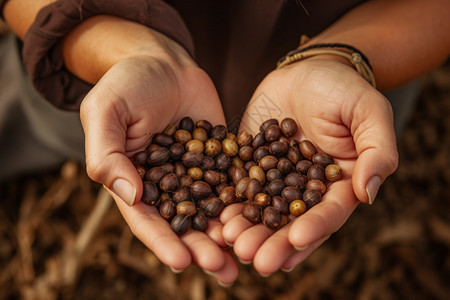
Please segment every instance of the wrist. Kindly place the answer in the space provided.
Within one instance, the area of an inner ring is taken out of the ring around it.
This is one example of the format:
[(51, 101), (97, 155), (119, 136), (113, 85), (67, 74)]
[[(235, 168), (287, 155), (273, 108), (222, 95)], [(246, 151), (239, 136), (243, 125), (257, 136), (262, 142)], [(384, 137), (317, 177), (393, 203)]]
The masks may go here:
[(184, 48), (174, 41), (146, 26), (130, 21), (116, 17), (103, 15), (99, 15), (90, 18), (80, 24), (69, 33), (62, 41), (62, 49), (64, 61), (67, 69), (75, 75), (89, 83), (94, 84), (114, 65), (122, 60), (133, 57), (150, 57), (162, 60), (172, 64), (177, 64), (184, 65), (195, 64), (190, 56)]

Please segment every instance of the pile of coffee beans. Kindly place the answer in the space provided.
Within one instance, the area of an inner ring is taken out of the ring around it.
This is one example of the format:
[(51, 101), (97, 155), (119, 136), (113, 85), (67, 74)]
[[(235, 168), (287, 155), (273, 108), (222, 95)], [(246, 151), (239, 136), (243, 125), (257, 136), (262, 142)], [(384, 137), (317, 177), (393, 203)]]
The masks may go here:
[(161, 132), (154, 135), (151, 144), (143, 151), (137, 152), (131, 159), (142, 179), (144, 188), (141, 201), (158, 208), (160, 215), (169, 222), (175, 233), (181, 235), (191, 228), (200, 231), (207, 230), (208, 218), (217, 218), (226, 205), (239, 202), (245, 202), (241, 214), (251, 222), (256, 224), (261, 222), (270, 228), (277, 229), (318, 203), (327, 189), (327, 182), (339, 180), (342, 176), (341, 169), (330, 155), (318, 151), (312, 142), (305, 140), (300, 142), (292, 138), (298, 131), (297, 123), (292, 118), (285, 118), (280, 123), (275, 119), (270, 119), (261, 124), (259, 133), (254, 136), (245, 130), (236, 136), (223, 125), (214, 126), (207, 120), (194, 121), (189, 117), (183, 117), (177, 125), (169, 125)]

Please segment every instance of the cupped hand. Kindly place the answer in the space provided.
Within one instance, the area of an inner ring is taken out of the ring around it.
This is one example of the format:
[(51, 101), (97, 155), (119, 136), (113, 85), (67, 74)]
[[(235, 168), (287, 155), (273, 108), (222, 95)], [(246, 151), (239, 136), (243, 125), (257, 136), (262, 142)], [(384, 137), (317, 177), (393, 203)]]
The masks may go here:
[(237, 278), (237, 267), (223, 240), (221, 233), (222, 225), (217, 221), (211, 221), (207, 233), (191, 230), (179, 238), (170, 228), (170, 224), (161, 217), (156, 208), (147, 205), (140, 201), (143, 188), (141, 179), (129, 158), (135, 152), (145, 149), (154, 133), (161, 132), (168, 124), (176, 124), (183, 116), (189, 116), (195, 120), (206, 119), (215, 124), (225, 124), (224, 117), (217, 93), (209, 77), (191, 61), (187, 54), (175, 55), (171, 51), (161, 51), (153, 55), (144, 55), (126, 58), (116, 63), (101, 79), (84, 99), (80, 110), (82, 123), (85, 132), (87, 173), (93, 180), (103, 184), (114, 198), (124, 218), (135, 235), (167, 265), (174, 270), (183, 270), (193, 262), (207, 272), (213, 274), (220, 283), (231, 283)]
[[(299, 129), (295, 138), (299, 140), (307, 139), (312, 141), (318, 148), (334, 157), (336, 162), (343, 169), (343, 178), (331, 184), (321, 202), (310, 209), (305, 213), (275, 232), (261, 224), (253, 225), (241, 215), (239, 203), (229, 207), (221, 214), (221, 220), (224, 224), (223, 235), (228, 244), (233, 244), (236, 256), (243, 262), (252, 262), (256, 270), (263, 274), (271, 274), (279, 269), (290, 270), (302, 261), (343, 225), (360, 202), (372, 203), (380, 185), (396, 168), (398, 159), (391, 106), (385, 97), (376, 90), (348, 65), (330, 58), (317, 56), (272, 72), (261, 83), (254, 94), (243, 117), (241, 128), (256, 133), (259, 129), (254, 117), (261, 114), (261, 109), (280, 113), (279, 120), (285, 117), (291, 117), (297, 121)], [(268, 103), (274, 107), (267, 107)]]

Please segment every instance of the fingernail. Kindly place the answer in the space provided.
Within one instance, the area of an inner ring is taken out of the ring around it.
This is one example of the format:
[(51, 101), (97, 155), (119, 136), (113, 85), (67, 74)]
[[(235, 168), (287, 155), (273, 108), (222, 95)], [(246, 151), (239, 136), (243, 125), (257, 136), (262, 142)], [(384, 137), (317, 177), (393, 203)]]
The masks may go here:
[(302, 251), (307, 249), (309, 245), (305, 245), (307, 246), (302, 246), (300, 247), (294, 246), (294, 249), (298, 251)]
[(113, 193), (114, 193), (121, 199), (129, 206), (131, 206), (134, 204), (134, 200), (136, 195), (136, 190), (131, 184), (131, 183), (126, 180), (122, 179), (119, 178), (114, 181), (111, 189)]
[(381, 180), (379, 176), (375, 176), (371, 178), (370, 178), (368, 182), (366, 187), (366, 191), (368, 195), (369, 200), (368, 200), (371, 205), (374, 201), (379, 189), (381, 184)]
[(208, 275), (213, 276), (215, 276), (213, 275), (217, 273), (216, 272), (208, 271), (210, 270), (203, 269), (203, 272)]
[(217, 282), (220, 286), (224, 288), (228, 288), (232, 286), (233, 285), (233, 281), (232, 283), (224, 283), (218, 280), (217, 281)]
[(176, 274), (182, 273), (184, 270), (185, 269), (176, 269), (172, 267), (170, 267), (171, 271)]
[(250, 261), (239, 259), (239, 262), (245, 265), (248, 265), (252, 263), (251, 259)]
[(295, 267), (296, 266), (289, 268), (281, 268), (282, 271), (286, 273), (290, 273)]
[(229, 247), (233, 247), (233, 243), (229, 242), (225, 240), (224, 239), (225, 245), (226, 243)]
[(270, 273), (262, 273), (258, 272), (261, 277), (267, 278), (272, 274)]

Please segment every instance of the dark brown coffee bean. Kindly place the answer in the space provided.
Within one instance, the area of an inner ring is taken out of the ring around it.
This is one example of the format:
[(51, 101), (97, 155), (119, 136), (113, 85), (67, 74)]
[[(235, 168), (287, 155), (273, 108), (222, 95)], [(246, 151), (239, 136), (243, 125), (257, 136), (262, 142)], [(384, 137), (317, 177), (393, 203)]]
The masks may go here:
[(261, 206), (262, 207), (266, 207), (270, 205), (272, 200), (271, 196), (265, 193), (257, 193), (253, 198), (253, 203), (254, 203)]
[(260, 166), (256, 165), (250, 168), (248, 172), (248, 176), (253, 179), (255, 179), (259, 181), (261, 185), (264, 185), (266, 180), (265, 172), (264, 171)]
[(184, 201), (188, 201), (191, 200), (190, 190), (189, 187), (183, 186), (179, 188), (172, 194), (172, 198), (175, 203), (179, 203)]
[(233, 182), (234, 186), (235, 185), (243, 178), (248, 177), (248, 173), (247, 172), (244, 168), (236, 167), (232, 168), (233, 166), (229, 168), (229, 177)]
[(155, 206), (158, 204), (159, 196), (160, 196), (159, 191), (157, 187), (153, 182), (149, 181), (144, 181), (143, 184), (143, 191), (141, 199), (142, 202), (148, 205), (152, 205)]
[(171, 196), (172, 195), (167, 192), (163, 192), (160, 194), (159, 201), (160, 202), (167, 200), (172, 200)]
[(214, 157), (219, 154), (222, 150), (222, 146), (221, 142), (218, 139), (212, 138), (205, 142), (205, 154), (211, 157)]
[(178, 189), (180, 185), (179, 179), (177, 175), (173, 173), (168, 173), (170, 174), (166, 174), (160, 181), (159, 184), (160, 189), (166, 192), (172, 192)]
[(311, 161), (307, 160), (300, 160), (296, 165), (296, 171), (302, 174), (305, 174), (306, 176), (308, 169), (314, 164)]
[(192, 218), (191, 226), (194, 230), (201, 231), (205, 231), (208, 227), (208, 219), (204, 211), (202, 210), (198, 210), (196, 214), (190, 218)]
[(288, 215), (289, 213), (289, 203), (281, 197), (279, 196), (273, 196), (272, 199), (272, 206), (276, 209), (283, 215)]
[(291, 202), (289, 206), (289, 211), (293, 216), (297, 217), (303, 214), (307, 209), (305, 202), (301, 200), (295, 200)]
[(239, 133), (236, 140), (237, 144), (241, 147), (248, 146), (250, 146), (253, 140), (253, 136), (250, 132), (246, 131), (243, 131)]
[(154, 167), (147, 171), (146, 176), (146, 180), (154, 182), (156, 184), (158, 184), (163, 177), (168, 173), (164, 168), (158, 167)]
[(202, 153), (194, 152), (186, 152), (182, 157), (182, 161), (184, 165), (188, 168), (199, 166), (202, 162), (203, 158), (203, 154)]
[(277, 125), (278, 127), (279, 123), (277, 119), (269, 119), (265, 121), (260, 125), (260, 132), (265, 132), (269, 127), (273, 125)]
[(180, 176), (179, 181), (180, 179), (180, 185), (181, 187), (185, 187), (190, 188), (194, 181), (193, 181), (192, 177), (191, 177), (188, 175), (182, 175), (184, 176)]
[(215, 162), (216, 168), (223, 171), (223, 170), (227, 170), (230, 166), (231, 164), (231, 160), (230, 156), (224, 153), (221, 153), (216, 157)]
[(174, 164), (174, 172), (177, 176), (182, 177), (180, 176), (186, 175), (186, 168), (182, 162), (178, 161)]
[(183, 145), (185, 145), (188, 141), (192, 140), (192, 136), (190, 132), (186, 130), (182, 129), (179, 129), (175, 132), (174, 136), (175, 140), (179, 143)]
[(213, 218), (218, 217), (223, 210), (225, 206), (223, 202), (217, 197), (210, 197), (206, 203), (204, 209), (205, 212), (208, 217), (212, 217)]
[(169, 150), (169, 149), (162, 147), (159, 148), (149, 154), (148, 158), (148, 162), (150, 165), (151, 166), (155, 166), (163, 164), (169, 160), (171, 154)]
[(302, 200), (303, 198), (302, 192), (298, 188), (290, 186), (288, 186), (282, 190), (281, 195), (288, 203), (290, 203), (295, 200)]
[(269, 143), (273, 142), (278, 140), (281, 134), (281, 131), (278, 125), (271, 125), (265, 130), (264, 135), (266, 142)]
[(284, 181), (287, 186), (293, 186), (299, 188), (300, 190), (304, 190), (306, 185), (306, 183), (308, 180), (306, 176), (305, 175), (293, 172), (286, 175)]
[(299, 149), (301, 153), (306, 159), (311, 160), (312, 160), (312, 157), (317, 153), (317, 149), (316, 148), (312, 142), (308, 140), (302, 140), (299, 145)]
[(179, 202), (176, 207), (177, 213), (178, 214), (184, 214), (188, 216), (193, 216), (197, 211), (196, 205), (193, 202), (189, 201), (181, 201), (183, 202)]
[(242, 168), (244, 167), (244, 163), (242, 159), (241, 159), (237, 156), (235, 156), (231, 158), (231, 163), (232, 165), (237, 167)]
[(258, 164), (252, 160), (247, 162), (244, 165), (244, 170), (245, 168), (248, 173), (250, 169), (250, 168)]
[(147, 172), (147, 169), (143, 166), (136, 166), (136, 170), (139, 175), (142, 178), (140, 179), (144, 179)]
[(158, 133), (153, 136), (152, 141), (161, 146), (168, 148), (175, 142), (174, 138), (170, 135), (163, 133)]
[(232, 204), (236, 202), (236, 195), (235, 188), (231, 186), (229, 186), (225, 188), (220, 192), (219, 197), (221, 199), (225, 206)]
[(156, 144), (153, 143), (151, 144), (147, 147), (145, 151), (149, 154), (158, 149), (162, 147)]
[(269, 152), (273, 155), (277, 157), (280, 157), (286, 154), (288, 149), (288, 145), (286, 143), (279, 141), (275, 141), (270, 144), (268, 148), (269, 148)]
[(170, 148), (171, 158), (175, 160), (177, 160), (181, 159), (181, 158), (185, 152), (185, 148), (182, 144), (178, 143), (174, 143)]
[(214, 186), (218, 185), (220, 182), (221, 177), (220, 176), (219, 172), (213, 170), (209, 170), (203, 173), (205, 174), (203, 175), (204, 179), (209, 185)]
[(191, 133), (192, 133), (195, 127), (195, 125), (191, 117), (185, 117), (181, 119), (179, 123), (178, 128), (181, 129), (185, 130)]
[(265, 208), (263, 212), (262, 219), (263, 224), (267, 226), (267, 227), (275, 230), (279, 228), (281, 224), (282, 220), (281, 214), (278, 210), (271, 206), (269, 206)]
[(321, 195), (325, 194), (327, 188), (324, 182), (321, 181), (316, 179), (312, 179), (308, 181), (306, 185), (306, 189), (314, 190), (318, 190), (321, 194)]
[(171, 227), (174, 232), (178, 235), (180, 236), (187, 232), (191, 227), (191, 219), (189, 216), (181, 214), (176, 214), (178, 215), (175, 215), (171, 222)]
[(254, 152), (252, 147), (250, 146), (244, 146), (240, 148), (238, 153), (240, 158), (244, 161), (250, 161), (253, 157), (253, 152)]
[(201, 128), (205, 130), (208, 135), (210, 135), (212, 129), (212, 125), (209, 121), (205, 120), (200, 120), (196, 122), (196, 126), (197, 128)]
[(282, 179), (283, 177), (283, 175), (280, 170), (274, 168), (267, 171), (266, 175), (266, 179), (269, 183), (270, 182), (277, 179)]
[(282, 134), (286, 137), (290, 137), (294, 136), (297, 132), (298, 128), (297, 123), (291, 118), (286, 118), (281, 121), (280, 128), (282, 132)]
[(266, 143), (265, 136), (264, 138), (264, 133), (260, 132), (261, 133), (256, 134), (252, 142), (252, 148), (255, 149), (256, 149), (265, 145)]
[(147, 151), (138, 151), (140, 152), (136, 152), (131, 158), (132, 163), (136, 166), (145, 166), (147, 163), (148, 158), (149, 154)]
[(325, 182), (325, 173), (324, 169), (321, 165), (315, 164), (314, 164), (308, 169), (307, 174), (307, 176), (309, 180), (316, 179)]
[(196, 181), (191, 185), (190, 190), (191, 194), (195, 197), (198, 198), (202, 198), (206, 197), (212, 193), (211, 186), (207, 183), (204, 181)]
[(332, 156), (326, 153), (322, 152), (318, 152), (312, 157), (312, 161), (314, 164), (318, 164), (325, 168), (327, 166), (330, 164), (334, 164), (334, 160)]
[(290, 173), (294, 170), (294, 166), (292, 162), (290, 160), (283, 157), (278, 161), (276, 168), (284, 175), (286, 175)]
[(203, 156), (203, 158), (200, 167), (201, 168), (205, 171), (212, 170), (215, 166), (215, 162), (213, 158), (208, 156)]
[(289, 159), (293, 164), (297, 164), (300, 159), (301, 161), (301, 154), (299, 148), (295, 146), (291, 146), (291, 144), (288, 148), (286, 155), (285, 155), (287, 159)]
[(203, 143), (205, 143), (209, 136), (205, 129), (201, 128), (195, 128), (192, 134), (193, 139), (201, 141)]
[(325, 175), (327, 179), (328, 180), (332, 182), (336, 181), (342, 178), (342, 171), (340, 167), (338, 165), (334, 164), (329, 164), (325, 169)]
[(260, 147), (255, 149), (253, 153), (253, 160), (258, 163), (264, 157), (270, 154), (268, 146), (262, 146)]
[(246, 178), (242, 178), (235, 186), (235, 192), (237, 197), (240, 198), (244, 198), (245, 196), (246, 190), (251, 179), (248, 177), (244, 177)]
[(244, 217), (252, 223), (257, 224), (261, 222), (262, 211), (262, 207), (253, 203), (246, 203), (243, 207), (241, 213)]
[(282, 190), (286, 187), (286, 185), (281, 179), (277, 179), (272, 181), (267, 185), (267, 192), (272, 196), (280, 195)]
[(305, 202), (307, 210), (308, 209), (309, 209), (319, 203), (320, 203), (321, 199), (321, 194), (319, 191), (315, 190), (309, 190), (307, 189), (303, 194), (303, 201)]
[(245, 199), (246, 197), (249, 201), (253, 201), (255, 195), (261, 192), (262, 188), (262, 187), (261, 183), (257, 180), (255, 179), (251, 179), (249, 182), (245, 191)]
[(215, 193), (216, 195), (220, 195), (221, 191), (225, 188), (229, 186), (227, 183), (219, 183), (219, 184), (215, 186)]
[(175, 215), (176, 213), (176, 205), (172, 200), (168, 199), (163, 201), (162, 201), (159, 207), (159, 212), (161, 216), (165, 219), (170, 221)]
[(217, 125), (213, 127), (211, 131), (211, 137), (220, 141), (224, 140), (227, 136), (228, 132), (227, 128), (223, 125)]

